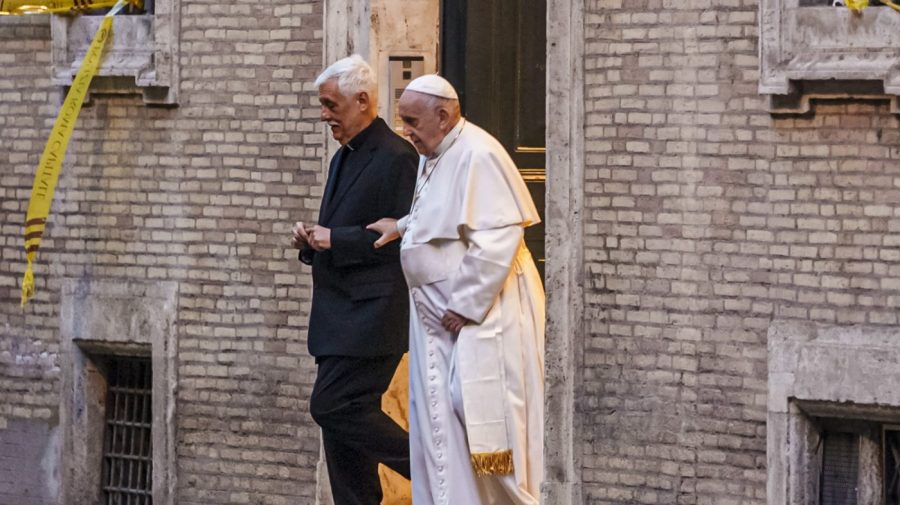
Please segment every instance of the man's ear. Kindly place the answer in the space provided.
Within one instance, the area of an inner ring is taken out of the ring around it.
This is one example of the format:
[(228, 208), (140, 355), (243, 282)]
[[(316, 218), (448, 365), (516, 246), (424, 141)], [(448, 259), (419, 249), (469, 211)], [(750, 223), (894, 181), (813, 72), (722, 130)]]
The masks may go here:
[(440, 107), (437, 112), (438, 114), (439, 124), (442, 130), (447, 127), (450, 119), (450, 114), (448, 110), (444, 107)]
[(360, 105), (360, 109), (363, 111), (367, 111), (371, 105), (371, 101), (367, 91), (363, 91), (357, 94), (357, 101)]

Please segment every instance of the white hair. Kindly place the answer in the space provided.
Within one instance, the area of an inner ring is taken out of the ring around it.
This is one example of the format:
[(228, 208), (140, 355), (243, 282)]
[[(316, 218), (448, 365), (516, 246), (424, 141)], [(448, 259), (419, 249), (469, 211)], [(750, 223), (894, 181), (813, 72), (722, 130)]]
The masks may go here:
[(452, 99), (426, 94), (422, 94), (429, 108), (435, 111), (440, 108), (444, 108), (448, 113), (451, 119), (459, 119), (461, 116), (461, 107), (458, 99)]
[(368, 94), (370, 102), (377, 103), (378, 88), (374, 71), (366, 61), (358, 54), (355, 54), (337, 61), (325, 69), (316, 79), (315, 85), (318, 89), (328, 80), (336, 78), (340, 93), (347, 97), (357, 93), (364, 92)]

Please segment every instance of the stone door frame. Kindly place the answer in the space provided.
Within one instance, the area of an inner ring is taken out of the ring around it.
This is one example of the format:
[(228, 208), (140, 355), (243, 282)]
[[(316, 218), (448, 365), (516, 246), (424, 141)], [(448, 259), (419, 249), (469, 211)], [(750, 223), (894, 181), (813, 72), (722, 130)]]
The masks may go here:
[[(547, 0), (547, 55), (546, 140), (547, 152), (546, 247), (547, 333), (546, 338), (544, 483), (542, 487), (542, 503), (557, 505), (580, 505), (582, 501), (581, 479), (582, 455), (579, 448), (581, 429), (580, 419), (575, 410), (575, 400), (581, 388), (581, 378), (584, 332), (583, 256), (584, 162), (584, 0)], [(370, 0), (324, 0), (324, 39), (323, 64), (353, 53), (369, 54)], [(324, 505), (331, 503), (324, 465), (320, 462), (317, 474), (317, 504)], [(326, 147), (323, 151), (323, 174), (333, 150), (323, 129)]]

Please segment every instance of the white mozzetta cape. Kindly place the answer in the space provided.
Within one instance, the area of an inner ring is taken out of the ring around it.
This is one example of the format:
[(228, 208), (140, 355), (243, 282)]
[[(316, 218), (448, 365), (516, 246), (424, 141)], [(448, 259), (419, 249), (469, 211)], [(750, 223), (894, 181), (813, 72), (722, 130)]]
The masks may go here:
[[(467, 272), (457, 272), (468, 248), (466, 241), (466, 231), (492, 230), (514, 225), (528, 227), (541, 221), (525, 184), (514, 163), (500, 143), (484, 130), (462, 119), (442, 142), (436, 154), (437, 164), (430, 168), (425, 157), (420, 159), (417, 193), (410, 215), (400, 220), (398, 224), (406, 250), (402, 259), (410, 287), (427, 284), (448, 278), (457, 273), (465, 275)], [(483, 319), (492, 302), (493, 295), (457, 312), (479, 323)], [(418, 252), (419, 245), (432, 245)], [(451, 245), (442, 241), (461, 241)], [(481, 263), (477, 257), (467, 260)], [(423, 169), (429, 172), (428, 177), (423, 173)]]

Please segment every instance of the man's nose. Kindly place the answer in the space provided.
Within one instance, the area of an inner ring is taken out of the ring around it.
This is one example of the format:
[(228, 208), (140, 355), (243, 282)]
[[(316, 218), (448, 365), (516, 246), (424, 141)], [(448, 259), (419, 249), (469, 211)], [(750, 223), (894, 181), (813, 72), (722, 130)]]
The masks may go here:
[(327, 121), (330, 119), (330, 115), (328, 109), (324, 106), (320, 108), (320, 120), (323, 121)]

